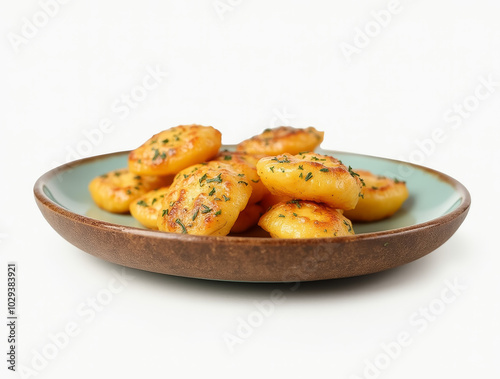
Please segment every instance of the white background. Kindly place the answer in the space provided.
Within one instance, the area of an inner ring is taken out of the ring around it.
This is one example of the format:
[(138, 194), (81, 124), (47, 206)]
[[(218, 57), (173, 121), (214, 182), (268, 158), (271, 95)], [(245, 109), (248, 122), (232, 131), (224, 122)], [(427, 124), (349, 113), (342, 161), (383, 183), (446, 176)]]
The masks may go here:
[[(270, 1), (258, 0), (122, 1), (72, 0), (54, 7), (42, 7), (38, 1), (2, 1), (0, 7), (0, 156), (2, 164), (0, 193), (1, 317), (5, 320), (7, 261), (18, 263), (18, 365), (37, 370), (23, 377), (54, 378), (150, 378), (155, 377), (286, 378), (460, 378), (499, 377), (500, 333), (498, 223), (500, 92), (500, 3), (496, 0), (402, 0), (391, 5), (386, 1)], [(107, 288), (116, 267), (74, 248), (51, 229), (35, 205), (31, 189), (37, 178), (52, 167), (77, 158), (133, 148), (158, 131), (183, 123), (211, 125), (222, 131), (224, 143), (235, 143), (270, 126), (285, 124), (301, 127), (312, 125), (327, 133), (322, 147), (414, 161), (447, 173), (462, 182), (472, 192), (472, 209), (462, 227), (445, 245), (424, 258), (394, 270), (364, 277), (302, 284), (294, 293), (288, 285), (222, 283), (171, 277), (132, 270), (126, 272), (133, 277), (99, 313), (78, 313)], [(256, 302), (268, 302), (273, 289), (282, 291), (285, 299), (263, 317), (263, 322), (230, 351), (223, 337), (231, 334), (242, 337), (241, 322), (257, 315)], [(419, 312), (430, 306), (437, 309), (447, 281), (459, 283), (461, 291), (428, 323)], [(61, 335), (68, 323), (78, 328), (79, 335), (60, 340), (61, 348), (53, 352), (51, 336)], [(148, 69), (162, 71), (155, 88), (144, 92), (137, 88), (148, 74)], [(87, 135), (109, 117), (114, 129), (90, 143)], [(1, 378), (6, 374), (7, 327), (1, 327)], [(400, 349), (393, 347), (400, 333), (408, 333), (412, 343)], [(122, 97), (132, 93), (141, 99), (123, 109)], [(452, 113), (455, 106), (465, 106), (462, 117)], [(393, 345), (392, 358), (383, 348)], [(39, 356), (48, 352), (51, 357), (44, 362)], [(362, 37), (359, 32), (367, 29), (371, 36)], [(489, 90), (480, 83), (490, 80)]]

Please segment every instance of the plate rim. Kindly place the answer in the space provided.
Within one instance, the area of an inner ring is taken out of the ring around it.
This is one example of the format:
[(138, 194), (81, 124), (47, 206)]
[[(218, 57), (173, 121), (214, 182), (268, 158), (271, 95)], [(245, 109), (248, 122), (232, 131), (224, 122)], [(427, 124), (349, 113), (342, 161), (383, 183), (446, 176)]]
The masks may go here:
[[(327, 243), (331, 244), (383, 238), (395, 234), (403, 234), (447, 223), (453, 220), (469, 210), (471, 203), (471, 196), (467, 188), (456, 179), (442, 172), (421, 165), (394, 159), (358, 153), (333, 150), (319, 149), (324, 152), (333, 155), (337, 153), (354, 155), (383, 160), (412, 167), (416, 169), (425, 171), (438, 179), (452, 186), (452, 188), (460, 194), (462, 201), (458, 207), (450, 212), (427, 221), (408, 226), (386, 230), (339, 237), (299, 238), (282, 239), (278, 238), (242, 236), (202, 236), (189, 234), (171, 233), (112, 223), (82, 215), (65, 208), (52, 200), (44, 193), (43, 189), (50, 179), (64, 172), (94, 161), (127, 154), (130, 150), (101, 154), (83, 158), (60, 165), (42, 174), (36, 181), (33, 188), (35, 199), (50, 210), (74, 221), (95, 227), (141, 235), (143, 237), (151, 237), (169, 240), (180, 240), (192, 243), (205, 243), (209, 242), (237, 244), (248, 244), (264, 246), (281, 245), (286, 244), (290, 246), (307, 243)], [(223, 145), (220, 149), (229, 148), (234, 145)]]

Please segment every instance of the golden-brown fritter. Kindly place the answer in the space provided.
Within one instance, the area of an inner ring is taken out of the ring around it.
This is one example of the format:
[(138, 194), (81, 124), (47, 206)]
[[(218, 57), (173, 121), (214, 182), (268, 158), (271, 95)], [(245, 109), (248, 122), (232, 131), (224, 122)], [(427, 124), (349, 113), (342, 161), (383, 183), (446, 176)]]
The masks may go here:
[(173, 175), (185, 168), (195, 164), (203, 162), (212, 158), (216, 155), (221, 145), (221, 133), (217, 130), (210, 126), (194, 125), (181, 125), (168, 129), (157, 134), (152, 137), (142, 145), (134, 150), (129, 155), (128, 162), (130, 171), (142, 175)]
[(313, 151), (322, 143), (324, 136), (324, 132), (317, 131), (314, 127), (302, 128), (295, 128), (287, 126), (276, 127), (278, 128), (266, 129), (262, 133), (251, 138), (243, 141), (237, 145), (237, 151), (243, 151), (249, 154), (276, 155), (287, 153), (293, 155), (305, 151)]
[(223, 162), (232, 166), (237, 172), (243, 172), (248, 180), (248, 182), (252, 187), (252, 194), (249, 203), (255, 203), (261, 200), (269, 192), (262, 182), (257, 172), (256, 164), (262, 156), (257, 156), (248, 154), (241, 152), (236, 152), (222, 151), (213, 160)]
[(92, 198), (99, 207), (113, 213), (129, 213), (129, 204), (137, 198), (152, 190), (168, 185), (172, 182), (172, 176), (155, 176), (139, 175), (132, 173), (126, 168), (112, 171), (106, 174), (97, 177), (92, 180), (89, 185), (89, 190)]
[(330, 156), (312, 153), (304, 153), (296, 155), (286, 154), (262, 158), (257, 164), (257, 171), (264, 184), (273, 195), (287, 196), (295, 199), (308, 200), (325, 203), (336, 209), (353, 209), (357, 204), (362, 185), (358, 175), (335, 158)]
[(361, 196), (355, 208), (351, 210), (345, 211), (344, 215), (354, 221), (374, 221), (386, 218), (392, 216), (402, 205), (409, 195), (405, 182), (395, 180), (382, 176), (375, 175), (369, 171), (357, 169), (353, 171), (361, 176), (359, 177), (364, 181), (365, 185), (362, 189)]
[(158, 229), (164, 231), (189, 234), (222, 236), (228, 234), (236, 221), (240, 213), (246, 206), (251, 195), (252, 188), (243, 172), (235, 171), (233, 167), (225, 163), (212, 161), (205, 164), (194, 165), (180, 172), (176, 177), (168, 192), (165, 194), (162, 205), (162, 209), (158, 217)]
[(231, 229), (231, 233), (241, 233), (249, 229), (257, 224), (261, 216), (265, 212), (262, 206), (258, 204), (253, 203), (247, 205), (243, 211), (241, 211), (235, 223)]
[(150, 229), (158, 229), (157, 223), (158, 215), (162, 207), (162, 202), (163, 198), (168, 191), (169, 187), (163, 187), (161, 188), (150, 191), (131, 202), (130, 207), (130, 212), (133, 217), (138, 220), (141, 224)]
[(336, 209), (330, 207), (325, 204), (321, 204), (310, 201), (293, 200), (288, 202), (281, 202), (275, 205), (261, 217), (259, 224), (262, 228), (270, 233), (272, 238), (313, 238), (336, 237), (354, 235), (354, 232), (351, 221), (345, 217)]

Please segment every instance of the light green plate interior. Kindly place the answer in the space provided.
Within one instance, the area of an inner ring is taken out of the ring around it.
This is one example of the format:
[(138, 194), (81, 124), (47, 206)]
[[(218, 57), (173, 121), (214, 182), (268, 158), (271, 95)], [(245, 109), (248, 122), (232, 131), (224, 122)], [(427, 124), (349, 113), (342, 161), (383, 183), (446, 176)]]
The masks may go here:
[[(368, 223), (354, 223), (354, 229), (357, 234), (389, 230), (423, 223), (444, 215), (456, 209), (463, 200), (462, 195), (450, 184), (440, 179), (438, 175), (421, 168), (401, 162), (375, 157), (349, 153), (319, 150), (318, 152), (332, 155), (341, 160), (346, 165), (369, 170), (378, 175), (383, 175), (406, 181), (410, 196), (399, 211), (389, 219)], [(127, 167), (127, 152), (104, 156), (78, 164), (50, 178), (43, 189), (45, 193), (50, 199), (73, 213), (116, 224), (141, 228), (145, 228), (130, 215), (120, 215), (109, 213), (97, 207), (92, 200), (88, 190), (88, 184), (94, 177), (119, 168)]]

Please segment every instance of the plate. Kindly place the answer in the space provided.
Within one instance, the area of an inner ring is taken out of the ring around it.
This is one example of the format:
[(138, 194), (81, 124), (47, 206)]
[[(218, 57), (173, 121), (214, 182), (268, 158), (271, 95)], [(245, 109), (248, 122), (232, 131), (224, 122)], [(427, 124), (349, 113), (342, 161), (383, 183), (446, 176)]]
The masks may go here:
[[(333, 155), (354, 168), (365, 168), (379, 175), (384, 175), (406, 181), (410, 196), (399, 211), (389, 219), (370, 223), (354, 223), (355, 236), (309, 239), (272, 239), (258, 227), (246, 233), (221, 237), (187, 235), (147, 230), (129, 215), (115, 215), (99, 209), (93, 202), (88, 191), (88, 184), (92, 178), (112, 170), (127, 166), (128, 151), (96, 156), (65, 164), (46, 173), (38, 179), (34, 186), (34, 193), (37, 204), (46, 220), (59, 234), (76, 247), (99, 258), (128, 267), (177, 276), (230, 281), (273, 282), (311, 281), (356, 276), (383, 271), (411, 262), (433, 251), (449, 239), (459, 227), (467, 215), (471, 200), (468, 190), (456, 180), (435, 170), (405, 162), (358, 154), (317, 149), (318, 153)], [(235, 146), (222, 146), (231, 150)]]

